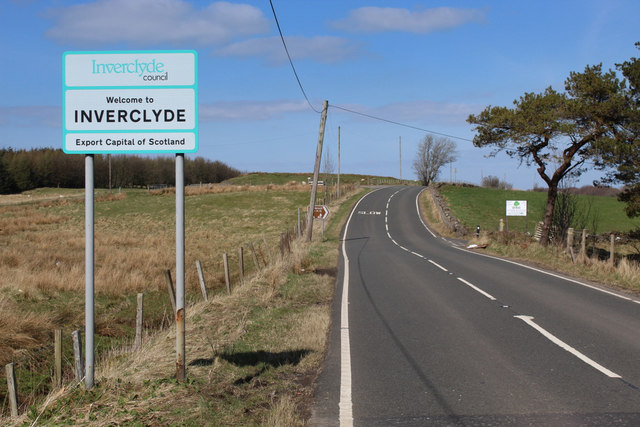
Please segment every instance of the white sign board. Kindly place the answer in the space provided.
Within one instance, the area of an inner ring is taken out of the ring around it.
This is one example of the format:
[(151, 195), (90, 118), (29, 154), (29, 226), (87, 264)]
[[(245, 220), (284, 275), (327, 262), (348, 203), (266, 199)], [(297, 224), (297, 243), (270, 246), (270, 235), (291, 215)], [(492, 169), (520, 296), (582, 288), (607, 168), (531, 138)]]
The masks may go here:
[(153, 152), (184, 153), (197, 151), (198, 145), (197, 58), (196, 51), (127, 51), (123, 52), (66, 52), (63, 56), (63, 150), (70, 154), (117, 153), (146, 153)]
[(520, 201), (506, 200), (506, 216), (527, 216), (527, 201)]

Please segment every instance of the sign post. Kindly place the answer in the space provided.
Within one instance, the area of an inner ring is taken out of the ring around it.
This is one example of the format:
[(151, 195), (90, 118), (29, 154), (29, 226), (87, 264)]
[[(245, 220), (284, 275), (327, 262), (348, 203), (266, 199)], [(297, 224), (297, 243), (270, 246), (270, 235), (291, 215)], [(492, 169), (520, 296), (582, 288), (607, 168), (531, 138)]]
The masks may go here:
[(329, 212), (328, 208), (324, 205), (315, 205), (314, 207), (313, 214), (313, 218), (320, 219), (322, 220), (322, 225), (321, 229), (322, 237), (322, 241), (324, 241), (324, 221), (328, 215), (330, 213)]
[(197, 51), (180, 51), (123, 51), (101, 52), (64, 52), (63, 60), (63, 151), (69, 154), (85, 154), (85, 353), (85, 388), (91, 389), (94, 383), (94, 154), (176, 153), (176, 327), (177, 379), (185, 380), (184, 273), (184, 153), (197, 152), (198, 142)]

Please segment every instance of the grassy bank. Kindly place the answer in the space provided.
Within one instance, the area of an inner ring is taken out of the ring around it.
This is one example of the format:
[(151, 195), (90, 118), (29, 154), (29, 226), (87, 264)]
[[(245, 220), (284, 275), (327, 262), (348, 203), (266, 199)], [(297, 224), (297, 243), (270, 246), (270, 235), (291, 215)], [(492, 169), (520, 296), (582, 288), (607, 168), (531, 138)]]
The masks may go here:
[[(552, 245), (542, 246), (531, 237), (524, 234), (524, 230), (499, 233), (492, 225), (499, 214), (495, 207), (498, 203), (504, 210), (504, 200), (534, 200), (534, 205), (542, 202), (535, 197), (540, 193), (507, 191), (477, 188), (445, 187), (443, 192), (446, 196), (450, 209), (466, 224), (480, 224), (482, 229), (480, 237), (476, 238), (474, 234), (467, 236), (471, 243), (486, 244), (486, 248), (481, 251), (508, 258), (591, 281), (627, 292), (638, 294), (640, 290), (640, 266), (630, 259), (637, 255), (638, 247), (618, 247), (614, 264), (609, 261), (609, 253), (593, 247), (587, 247), (587, 254), (580, 254), (576, 248), (573, 258), (564, 246)], [(602, 197), (592, 205), (603, 206), (601, 211), (619, 220), (608, 225), (615, 230), (635, 229), (638, 221), (621, 218), (621, 205), (614, 198)], [(421, 198), (422, 211), (426, 221), (440, 234), (447, 235), (450, 231), (443, 225), (429, 192), (424, 191)]]
[[(54, 328), (63, 327), (66, 335), (83, 324), (84, 233), (82, 200), (60, 200), (21, 204), (3, 209), (0, 219), (0, 273), (5, 278), (0, 292), (1, 318), (11, 332), (1, 337), (3, 362), (16, 361), (24, 422), (103, 425), (126, 424), (244, 425), (248, 424), (295, 425), (303, 422), (313, 379), (323, 356), (333, 286), (340, 224), (353, 201), (332, 207), (326, 230), (327, 241), (319, 242), (319, 227), (313, 245), (294, 241), (292, 253), (281, 258), (278, 247), (281, 232), (292, 227), (297, 219), (297, 208), (308, 204), (308, 190), (274, 187), (264, 191), (196, 192), (186, 197), (187, 279), (187, 343), (188, 383), (175, 382), (175, 338), (170, 324), (173, 315), (165, 292), (164, 271), (175, 263), (173, 214), (174, 198), (169, 194), (129, 191), (117, 196), (100, 195), (96, 204), (96, 338), (99, 360), (96, 365), (96, 387), (89, 392), (71, 382), (70, 338), (65, 344), (65, 388), (55, 391), (51, 385), (52, 357), (50, 346)], [(147, 336), (141, 349), (134, 351), (131, 347), (135, 317), (135, 293), (144, 292)], [(203, 262), (210, 301), (201, 301), (194, 260)], [(225, 295), (221, 253), (229, 253), (232, 270), (232, 295)], [(248, 279), (241, 285), (237, 269), (237, 249), (245, 245)], [(262, 269), (257, 272), (245, 244), (254, 243)], [(45, 405), (39, 397), (47, 393), (57, 397)]]
[[(525, 232), (528, 224), (528, 231), (532, 233), (536, 222), (543, 220), (547, 194), (543, 192), (505, 190), (477, 187), (465, 187), (445, 185), (438, 190), (447, 201), (454, 215), (469, 229), (475, 229), (478, 224), (483, 230), (498, 231), (500, 218), (507, 220), (509, 230)], [(576, 195), (579, 208), (588, 217), (585, 224), (591, 233), (614, 232), (625, 232), (640, 227), (640, 219), (629, 219), (624, 212), (624, 203), (620, 202), (614, 197)], [(505, 204), (507, 200), (527, 200), (528, 217), (505, 217)]]

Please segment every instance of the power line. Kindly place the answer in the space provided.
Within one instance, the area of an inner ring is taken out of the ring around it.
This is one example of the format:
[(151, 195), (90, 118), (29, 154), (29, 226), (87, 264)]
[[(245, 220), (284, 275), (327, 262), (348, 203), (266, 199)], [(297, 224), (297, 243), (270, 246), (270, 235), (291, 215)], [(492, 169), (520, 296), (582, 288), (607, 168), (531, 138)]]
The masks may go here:
[(294, 65), (292, 59), (290, 55), (279, 24), (278, 20), (273, 4), (272, 0), (269, 0), (270, 4), (280, 37), (287, 56), (293, 72), (304, 97), (311, 108), (314, 112), (319, 113), (321, 111), (316, 110), (311, 103), (303, 87)]
[[(433, 131), (418, 127), (378, 117), (364, 113), (333, 105), (329, 105), (331, 107), (362, 116), (400, 126), (422, 131), (428, 133), (447, 137), (465, 141), (474, 142), (470, 139), (456, 136)], [(286, 44), (273, 4), (272, 0), (269, 0), (271, 8), (278, 31), (284, 48), (293, 72), (302, 93), (308, 104), (313, 111), (317, 113), (321, 113), (321, 111), (317, 110), (311, 103), (305, 91), (294, 65)]]
[(370, 118), (376, 120), (385, 122), (400, 126), (422, 131), (428, 133), (447, 137), (465, 141), (473, 142), (473, 140), (466, 138), (443, 133), (438, 132), (430, 130), (407, 124), (383, 118), (360, 112), (342, 107), (329, 104), (330, 107), (338, 109), (354, 114)]

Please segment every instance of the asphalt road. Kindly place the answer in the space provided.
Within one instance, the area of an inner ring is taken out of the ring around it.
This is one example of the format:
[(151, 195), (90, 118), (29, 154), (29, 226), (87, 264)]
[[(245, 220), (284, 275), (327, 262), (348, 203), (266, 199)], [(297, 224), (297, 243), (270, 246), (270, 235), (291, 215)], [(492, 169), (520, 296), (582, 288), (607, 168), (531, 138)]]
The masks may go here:
[(311, 425), (640, 425), (640, 305), (638, 299), (557, 275), (473, 252), (433, 234), (419, 219), (416, 200), (421, 187), (386, 187), (368, 194), (356, 205), (345, 228), (328, 353), (317, 387)]

